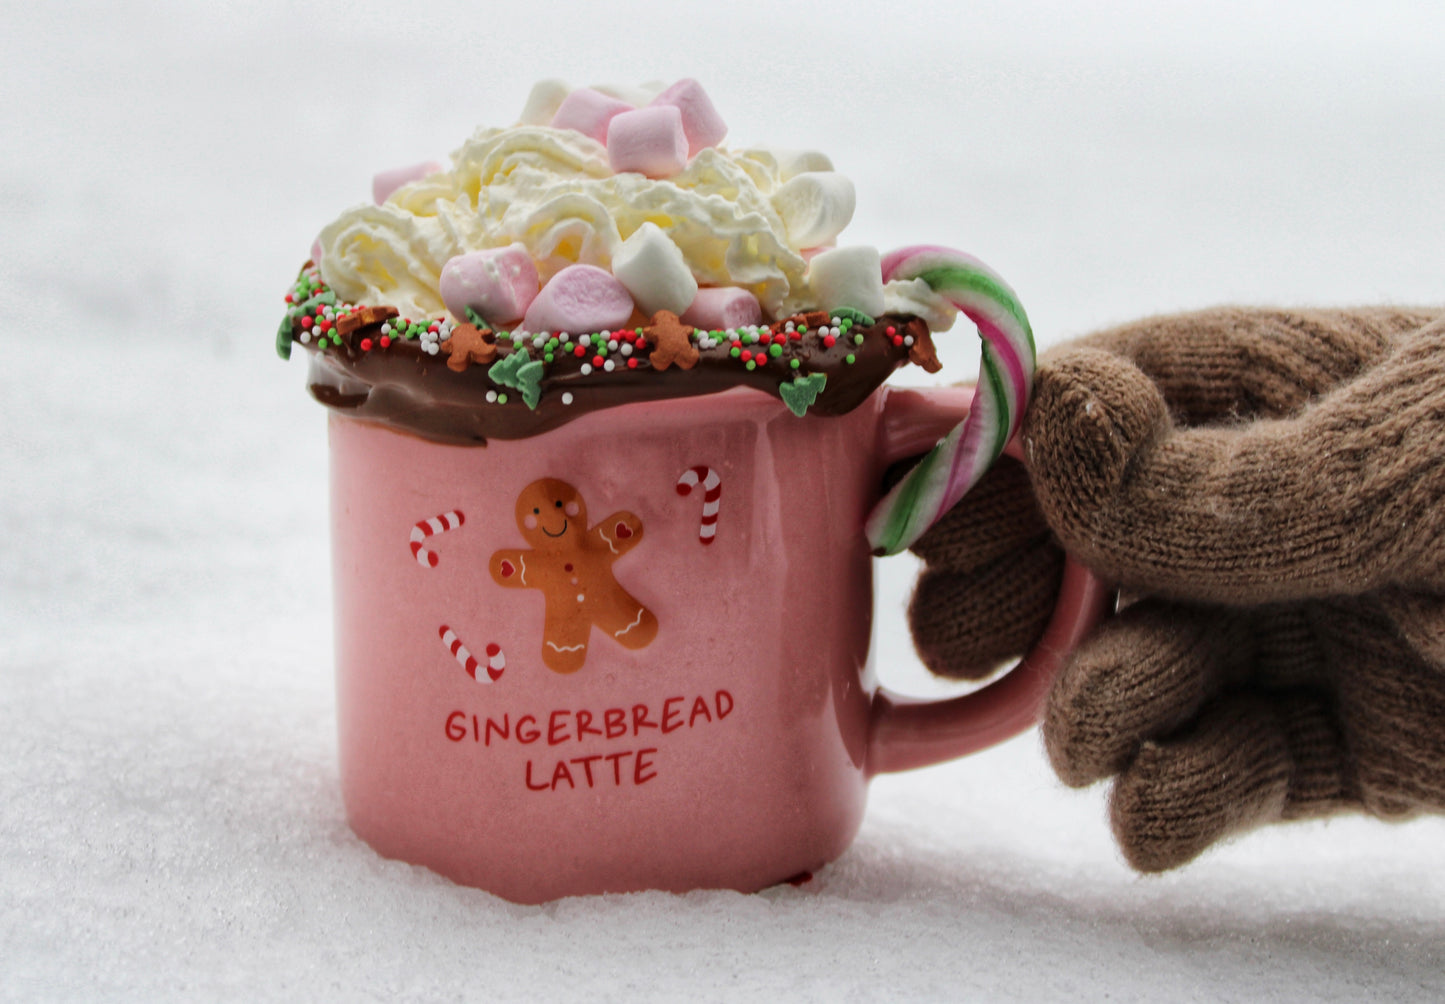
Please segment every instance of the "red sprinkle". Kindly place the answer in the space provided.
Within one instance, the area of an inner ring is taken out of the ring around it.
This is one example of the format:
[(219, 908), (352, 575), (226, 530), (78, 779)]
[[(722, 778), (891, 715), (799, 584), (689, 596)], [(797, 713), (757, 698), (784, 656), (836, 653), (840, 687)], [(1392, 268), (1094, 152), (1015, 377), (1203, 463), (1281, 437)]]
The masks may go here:
[(313, 318), (308, 315), (301, 318), (301, 327), (309, 329), (313, 324)]
[(329, 331), (333, 324), (333, 322), (329, 319), (322, 319), (319, 324), (322, 331)]
[(890, 336), (894, 336), (897, 332), (895, 327), (893, 325), (889, 325), (886, 329), (886, 334)]
[(740, 355), (741, 361), (745, 363), (752, 359), (752, 354), (751, 350), (743, 350)]
[(389, 335), (383, 335), (380, 339), (380, 343), (383, 348), (389, 347), (391, 343), (391, 339)]
[(292, 293), (287, 293), (284, 298), (286, 303), (294, 303), (294, 297)]
[(903, 337), (899, 335), (893, 335), (892, 342), (895, 347), (901, 347), (903, 344)]
[(795, 329), (792, 333), (792, 339), (799, 342), (802, 338), (802, 332)]
[(363, 338), (360, 343), (360, 346), (363, 351), (370, 351), (372, 347), (372, 340), (369, 338)]
[(586, 352), (586, 348), (578, 343), (574, 348), (573, 354), (577, 357), (583, 357)]
[(592, 360), (592, 365), (596, 368), (601, 368), (604, 364), (604, 358), (600, 355), (595, 355)]
[(830, 334), (823, 338), (823, 343), (826, 348), (832, 348), (836, 343), (836, 338)]
[(637, 368), (638, 364), (638, 359), (635, 357), (630, 357), (628, 360), (628, 368), (633, 369)]

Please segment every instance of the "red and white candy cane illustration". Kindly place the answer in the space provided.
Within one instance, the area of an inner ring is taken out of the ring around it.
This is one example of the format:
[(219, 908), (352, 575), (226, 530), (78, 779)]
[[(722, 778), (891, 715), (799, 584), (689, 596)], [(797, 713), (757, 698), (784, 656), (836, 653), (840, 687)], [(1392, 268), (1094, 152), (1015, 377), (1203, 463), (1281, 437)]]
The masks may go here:
[(487, 678), (478, 677), (477, 671), (479, 663), (448, 625), (440, 625), (439, 635), (443, 643), (468, 675), (477, 682), (484, 684), (498, 680), (502, 675), (505, 668), (505, 655), (496, 643), (489, 643), (486, 648), (487, 660), (485, 665)]
[(706, 465), (699, 465), (684, 471), (677, 481), (677, 490), (679, 495), (686, 496), (690, 494), (693, 488), (701, 484), (704, 490), (704, 495), (699, 534), (700, 542), (705, 545), (711, 544), (715, 538), (718, 518), (720, 491), (720, 478), (716, 471)]
[(460, 527), (464, 522), (464, 515), (461, 511), (453, 510), (419, 522), (414, 525), (410, 535), (410, 548), (413, 555), (423, 567), (436, 567), (439, 560), (436, 553), (427, 549), (423, 545), (424, 541), (434, 535)]

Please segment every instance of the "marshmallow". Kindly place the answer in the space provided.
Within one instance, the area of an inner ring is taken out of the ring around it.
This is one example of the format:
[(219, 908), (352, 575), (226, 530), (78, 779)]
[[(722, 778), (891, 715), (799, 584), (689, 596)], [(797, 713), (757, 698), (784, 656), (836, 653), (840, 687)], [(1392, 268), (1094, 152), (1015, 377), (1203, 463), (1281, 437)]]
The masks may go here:
[(850, 307), (872, 316), (884, 313), (884, 296), (880, 255), (876, 248), (865, 246), (852, 246), (820, 252), (809, 262), (808, 279), (810, 286), (823, 309), (833, 310), (839, 307)]
[(649, 106), (648, 108), (625, 111), (612, 118), (608, 127), (606, 141), (610, 163), (614, 173), (637, 172), (651, 178), (666, 178), (676, 174), (686, 166), (688, 155), (688, 141), (684, 131), (681, 112), (673, 106)]
[(690, 307), (681, 317), (683, 323), (705, 330), (727, 330), (762, 323), (762, 313), (758, 300), (751, 292), (740, 287), (706, 287), (698, 289)]
[(618, 114), (633, 110), (633, 106), (595, 90), (583, 87), (573, 91), (562, 101), (550, 123), (553, 128), (575, 130), (601, 143), (605, 144), (610, 120)]
[(522, 112), (519, 125), (543, 126), (550, 124), (562, 103), (570, 92), (570, 87), (562, 80), (554, 78), (537, 82), (532, 89)]
[(381, 205), (396, 190), (408, 183), (442, 171), (443, 166), (434, 160), (380, 172), (373, 177), (372, 192), (375, 203)]
[(845, 176), (830, 172), (805, 172), (784, 183), (771, 197), (771, 204), (783, 221), (790, 242), (794, 247), (809, 248), (830, 244), (851, 220), (855, 206), (855, 189)]
[(674, 83), (653, 100), (652, 107), (669, 106), (678, 108), (687, 140), (689, 157), (694, 156), (704, 148), (718, 145), (726, 135), (727, 127), (700, 84), (695, 79), (685, 78)]
[(662, 229), (652, 222), (646, 222), (617, 247), (612, 256), (612, 274), (627, 288), (636, 304), (644, 313), (651, 315), (660, 310), (667, 310), (680, 315), (689, 307), (698, 291), (698, 285), (681, 251)]
[(468, 307), (490, 323), (508, 323), (522, 318), (538, 293), (540, 282), (536, 267), (527, 249), (519, 242), (508, 246), (467, 253), (450, 258), (442, 268), (439, 279), (439, 292), (449, 312), (459, 320), (466, 321)]
[(634, 308), (632, 298), (622, 283), (604, 270), (594, 266), (578, 264), (562, 269), (540, 291), (527, 310), (522, 325), (524, 330), (535, 333), (554, 332), (590, 333), (621, 327), (630, 319)]
[(623, 84), (593, 84), (593, 89), (608, 96), (637, 107), (642, 107), (652, 102), (664, 89), (666, 85), (657, 81), (651, 81), (638, 86)]

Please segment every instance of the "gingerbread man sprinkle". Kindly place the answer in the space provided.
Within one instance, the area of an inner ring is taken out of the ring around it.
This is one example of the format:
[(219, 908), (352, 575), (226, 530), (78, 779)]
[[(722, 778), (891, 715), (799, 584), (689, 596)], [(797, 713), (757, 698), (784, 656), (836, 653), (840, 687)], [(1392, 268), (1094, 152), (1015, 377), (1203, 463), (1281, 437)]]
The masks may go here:
[(658, 618), (616, 583), (611, 564), (642, 540), (643, 523), (629, 511), (617, 512), (589, 528), (585, 503), (576, 487), (557, 479), (545, 478), (526, 486), (516, 502), (516, 522), (531, 550), (503, 549), (490, 556), (490, 572), (495, 582), (507, 588), (532, 588), (542, 591), (546, 601), (542, 651), (543, 662), (556, 673), (569, 674), (583, 668), (594, 625), (628, 649), (643, 649), (658, 633)]
[(494, 333), (491, 329), (479, 328), (469, 322), (455, 325), (449, 339), (442, 344), (450, 356), (447, 363), (448, 368), (456, 372), (464, 372), (471, 363), (484, 364), (492, 362), (496, 358), (497, 350)]
[(684, 370), (694, 368), (700, 357), (699, 349), (691, 343), (689, 335), (696, 329), (682, 323), (676, 314), (662, 309), (654, 314), (652, 325), (644, 329), (644, 334), (656, 347), (649, 357), (652, 364), (657, 370), (664, 370), (674, 363)]

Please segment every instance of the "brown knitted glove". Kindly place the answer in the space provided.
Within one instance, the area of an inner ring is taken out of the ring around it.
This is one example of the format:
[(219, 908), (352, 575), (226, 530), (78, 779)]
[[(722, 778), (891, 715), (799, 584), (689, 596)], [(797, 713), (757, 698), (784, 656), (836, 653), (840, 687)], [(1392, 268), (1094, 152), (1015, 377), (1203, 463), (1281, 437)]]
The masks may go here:
[(1044, 727), (1045, 746), (1061, 779), (1078, 787), (1113, 775), (1111, 822), (1125, 856), (1138, 870), (1158, 871), (1186, 863), (1220, 837), (1263, 823), (1356, 809), (1392, 819), (1445, 806), (1445, 310), (1267, 311), (1229, 309), (1149, 320), (1078, 341), (1052, 354), (1041, 368), (1023, 433), (1029, 481), (1018, 463), (1000, 467), (914, 548), (926, 562), (909, 614), (924, 663), (942, 675), (977, 678), (1039, 637), (1056, 593), (1060, 556), (1055, 540), (1126, 593), (1125, 607), (1074, 656), (1048, 697)]

